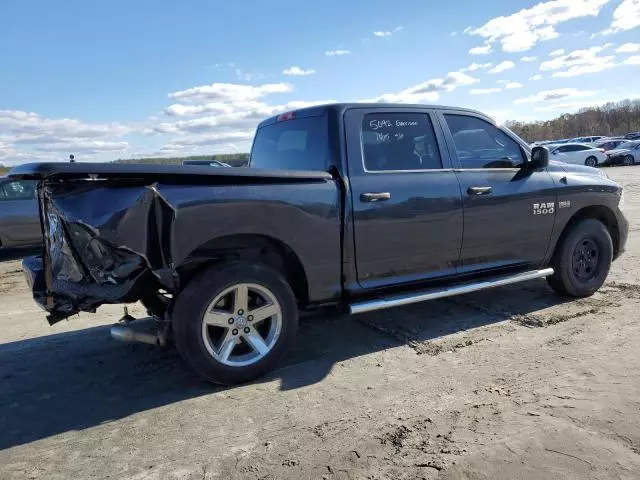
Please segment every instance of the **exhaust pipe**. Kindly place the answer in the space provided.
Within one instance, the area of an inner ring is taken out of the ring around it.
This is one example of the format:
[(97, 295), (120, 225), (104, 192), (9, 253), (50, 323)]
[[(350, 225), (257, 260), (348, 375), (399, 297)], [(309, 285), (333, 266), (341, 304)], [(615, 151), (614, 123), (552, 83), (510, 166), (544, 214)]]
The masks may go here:
[(164, 336), (159, 331), (154, 334), (132, 330), (132, 328), (124, 324), (120, 323), (112, 326), (110, 332), (113, 339), (125, 342), (137, 342), (159, 346), (163, 346), (166, 342)]

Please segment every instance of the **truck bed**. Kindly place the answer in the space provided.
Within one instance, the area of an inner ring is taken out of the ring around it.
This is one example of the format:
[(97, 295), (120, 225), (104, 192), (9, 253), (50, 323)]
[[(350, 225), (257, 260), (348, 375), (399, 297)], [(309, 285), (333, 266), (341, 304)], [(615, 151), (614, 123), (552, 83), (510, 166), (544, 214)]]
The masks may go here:
[(213, 168), (205, 166), (104, 164), (76, 163), (39, 163), (17, 167), (10, 176), (40, 180), (39, 199), (45, 246), (42, 256), (26, 259), (23, 265), (34, 291), (34, 297), (49, 313), (49, 322), (53, 323), (81, 311), (93, 311), (103, 303), (122, 303), (148, 299), (161, 291), (176, 294), (187, 277), (204, 263), (222, 259), (228, 251), (237, 251), (238, 247), (260, 251), (273, 248), (298, 264), (310, 287), (305, 293), (311, 301), (337, 297), (340, 293), (341, 249), (341, 202), (338, 184), (329, 173), (263, 170), (246, 168)]

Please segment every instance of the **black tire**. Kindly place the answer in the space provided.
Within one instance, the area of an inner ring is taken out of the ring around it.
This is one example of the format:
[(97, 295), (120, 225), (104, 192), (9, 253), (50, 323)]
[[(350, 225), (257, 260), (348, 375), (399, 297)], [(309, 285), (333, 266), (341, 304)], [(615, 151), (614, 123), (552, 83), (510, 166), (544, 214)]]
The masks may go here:
[(628, 166), (634, 165), (635, 161), (634, 157), (631, 155), (626, 155), (623, 159), (623, 165)]
[[(546, 279), (550, 286), (559, 294), (564, 296), (585, 297), (593, 295), (604, 283), (609, 271), (613, 256), (613, 244), (608, 230), (600, 221), (593, 219), (585, 219), (574, 225), (568, 233), (556, 247), (552, 263), (555, 273)], [(595, 257), (592, 255), (595, 250)], [(584, 261), (579, 260), (584, 257)]]
[(592, 156), (589, 156), (585, 161), (585, 165), (587, 166), (596, 167), (598, 166), (598, 162), (596, 157)]
[[(295, 340), (298, 323), (298, 312), (296, 299), (284, 276), (269, 267), (259, 264), (234, 263), (227, 265), (219, 265), (209, 268), (191, 280), (177, 297), (172, 315), (173, 332), (176, 346), (184, 361), (198, 374), (209, 382), (226, 385), (247, 382), (273, 369)], [(203, 318), (208, 305), (222, 292), (234, 285), (243, 283), (256, 284), (268, 290), (276, 298), (281, 310), (281, 327), (280, 332), (271, 349), (266, 355), (255, 363), (245, 366), (230, 366), (216, 360), (206, 348), (203, 333)]]

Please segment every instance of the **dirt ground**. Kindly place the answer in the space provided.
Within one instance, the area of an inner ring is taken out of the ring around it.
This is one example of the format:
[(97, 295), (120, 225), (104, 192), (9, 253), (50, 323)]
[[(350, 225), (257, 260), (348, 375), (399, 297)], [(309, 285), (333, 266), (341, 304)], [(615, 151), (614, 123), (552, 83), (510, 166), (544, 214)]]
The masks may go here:
[(640, 167), (608, 168), (607, 173), (625, 186), (626, 213), (632, 225), (626, 254), (614, 264), (605, 288), (592, 298), (570, 301), (557, 298), (542, 281), (357, 317), (312, 318), (302, 321), (299, 344), (277, 371), (256, 383), (232, 388), (210, 387), (185, 369), (174, 351), (118, 343), (109, 337), (108, 328), (122, 313), (118, 307), (103, 307), (99, 312), (49, 327), (30, 297), (15, 259), (0, 262), (0, 459), (1, 479), (448, 479), (640, 479)]

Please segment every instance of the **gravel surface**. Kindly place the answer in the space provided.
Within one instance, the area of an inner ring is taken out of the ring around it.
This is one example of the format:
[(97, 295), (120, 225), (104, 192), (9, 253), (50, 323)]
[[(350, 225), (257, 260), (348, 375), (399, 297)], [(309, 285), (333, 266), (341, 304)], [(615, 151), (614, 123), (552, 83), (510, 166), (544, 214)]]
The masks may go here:
[(309, 318), (302, 321), (299, 344), (277, 371), (253, 384), (230, 388), (208, 386), (185, 369), (174, 350), (118, 343), (109, 337), (108, 326), (121, 316), (121, 308), (108, 306), (49, 328), (30, 296), (16, 261), (5, 255), (0, 265), (1, 322), (0, 341), (0, 479), (428, 479), (640, 479), (640, 275), (640, 167), (608, 168), (607, 173), (625, 186), (626, 213), (632, 225), (626, 253), (614, 265), (606, 286), (590, 299), (561, 300), (541, 281), (356, 317)]

